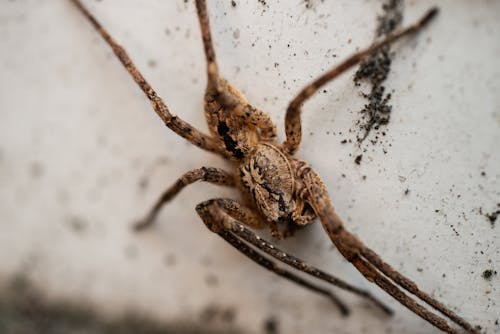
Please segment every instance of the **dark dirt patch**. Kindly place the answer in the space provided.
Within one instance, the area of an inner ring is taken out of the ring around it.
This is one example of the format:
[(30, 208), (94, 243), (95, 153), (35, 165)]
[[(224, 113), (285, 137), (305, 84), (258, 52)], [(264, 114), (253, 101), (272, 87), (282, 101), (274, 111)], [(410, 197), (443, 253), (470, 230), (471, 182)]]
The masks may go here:
[(229, 307), (223, 311), (221, 315), (221, 319), (225, 322), (231, 323), (235, 320), (236, 316), (236, 309)]
[(209, 286), (213, 287), (218, 285), (218, 279), (216, 275), (212, 274), (209, 274), (205, 276), (205, 283)]
[(203, 310), (200, 316), (202, 322), (209, 323), (214, 323), (218, 322), (227, 323), (233, 323), (236, 317), (236, 309), (232, 307), (223, 307), (214, 304), (210, 304)]
[[(316, 4), (317, 4), (317, 0), (316, 1), (312, 0), (304, 0), (305, 8), (307, 9), (311, 9), (315, 8)], [(321, 2), (324, 2), (324, 0), (321, 0)]]
[(494, 228), (497, 219), (500, 214), (500, 203), (497, 203), (497, 207), (489, 213), (484, 213), (484, 211), (482, 207), (479, 207), (479, 214), (482, 215), (487, 218), (491, 225), (491, 228)]
[(66, 225), (73, 231), (78, 234), (85, 232), (88, 226), (88, 225), (87, 221), (83, 218), (79, 216), (75, 215), (72, 215), (67, 218)]
[(0, 289), (0, 333), (7, 334), (21, 333), (26, 334), (36, 334), (40, 333), (51, 334), (74, 333), (101, 334), (115, 333), (128, 334), (137, 333), (160, 334), (194, 334), (241, 333), (242, 331), (236, 329), (226, 330), (207, 329), (206, 323), (191, 323), (191, 320), (165, 323), (150, 318), (133, 311), (113, 319), (106, 319), (89, 307), (68, 302), (54, 301), (47, 298), (33, 287), (26, 278), (19, 276), (12, 280), (5, 289)]
[(208, 305), (201, 313), (200, 317), (203, 322), (210, 322), (214, 321), (217, 316), (219, 315), (220, 311), (218, 306), (214, 305)]
[(492, 269), (488, 269), (484, 271), (483, 270), (482, 277), (486, 280), (491, 280), (493, 276), (497, 275), (497, 271), (496, 271)]
[[(493, 228), (497, 219), (500, 214), (500, 210), (497, 210), (490, 213), (485, 214), (485, 216), (489, 221), (491, 225), (492, 229)], [(500, 207), (500, 202), (498, 206)]]
[(278, 334), (279, 332), (279, 324), (278, 320), (275, 316), (271, 316), (266, 319), (265, 320), (263, 325), (265, 334)]
[(139, 189), (143, 191), (147, 189), (149, 185), (149, 179), (145, 176), (144, 176), (140, 178), (138, 184)]
[(163, 262), (165, 266), (170, 267), (176, 265), (177, 261), (175, 254), (171, 253), (167, 254), (166, 254), (163, 259)]
[[(370, 88), (368, 93), (362, 93), (362, 96), (368, 101), (360, 112), (361, 118), (356, 123), (358, 130), (357, 140), (359, 144), (363, 143), (373, 131), (377, 132), (371, 141), (373, 145), (377, 143), (381, 135), (386, 135), (380, 128), (389, 123), (392, 107), (389, 103), (391, 98), (391, 93), (386, 93), (386, 89), (383, 84), (389, 74), (390, 70), (392, 54), (390, 51), (390, 46), (386, 46), (373, 55), (369, 57), (361, 64), (354, 77), (354, 82), (356, 86), (360, 86), (362, 82), (367, 83)], [(383, 13), (377, 17), (376, 40), (383, 38), (392, 32), (395, 28), (399, 26), (402, 20), (403, 0), (386, 0), (382, 7)]]
[(149, 59), (147, 63), (149, 67), (154, 68), (158, 65), (157, 64), (156, 60), (152, 59)]

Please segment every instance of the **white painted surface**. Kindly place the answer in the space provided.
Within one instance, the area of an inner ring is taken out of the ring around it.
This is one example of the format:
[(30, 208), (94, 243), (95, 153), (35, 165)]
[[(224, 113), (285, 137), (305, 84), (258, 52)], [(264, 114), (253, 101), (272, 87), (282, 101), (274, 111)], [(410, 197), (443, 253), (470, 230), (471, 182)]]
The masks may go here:
[[(425, 333), (438, 332), (366, 281), (332, 248), (319, 223), (282, 244), (287, 250), (358, 285), (372, 290), (396, 309), (396, 316), (388, 320), (358, 298), (341, 293), (354, 310), (352, 316), (343, 320), (328, 301), (280, 279), (253, 264), (206, 230), (193, 210), (196, 203), (214, 196), (237, 196), (234, 192), (209, 185), (193, 185), (162, 211), (158, 225), (139, 236), (129, 230), (130, 223), (145, 212), (162, 190), (185, 171), (200, 166), (226, 166), (220, 159), (191, 146), (163, 126), (144, 97), (101, 39), (68, 1), (5, 1), (0, 7), (0, 280), (4, 281), (22, 271), (54, 298), (64, 297), (95, 305), (101, 311), (116, 314), (132, 307), (164, 320), (185, 319), (196, 322), (209, 305), (236, 309), (235, 325), (249, 333), (263, 332), (263, 322), (271, 315), (278, 318), (280, 333), (386, 333)], [(479, 209), (491, 213), (500, 201), (500, 96), (500, 2), (442, 1), (440, 17), (418, 37), (398, 43), (387, 87), (396, 91), (392, 101), (394, 109), (385, 144), (369, 148), (360, 167), (354, 164), (355, 146), (339, 144), (353, 126), (363, 102), (349, 72), (304, 106), (304, 141), (299, 154), (320, 172), (349, 228), (388, 261), (465, 318), (493, 333), (499, 333), (500, 274), (487, 281), (480, 276), (485, 269), (500, 269), (498, 238), (499, 221), (493, 229)], [(267, 7), (256, 1), (236, 0), (236, 9), (227, 1), (210, 1), (210, 11), (217, 54), (223, 74), (256, 105), (270, 114), (279, 127), (281, 139), (285, 107), (297, 91), (315, 76), (372, 40), (379, 1), (314, 1), (314, 9), (306, 10), (303, 1), (268, 1)], [(145, 75), (175, 113), (206, 132), (201, 109), (205, 81), (202, 48), (193, 4), (182, 1), (86, 1), (95, 15), (126, 48)], [(412, 22), (434, 3), (430, 1), (409, 1), (406, 6), (404, 23)]]

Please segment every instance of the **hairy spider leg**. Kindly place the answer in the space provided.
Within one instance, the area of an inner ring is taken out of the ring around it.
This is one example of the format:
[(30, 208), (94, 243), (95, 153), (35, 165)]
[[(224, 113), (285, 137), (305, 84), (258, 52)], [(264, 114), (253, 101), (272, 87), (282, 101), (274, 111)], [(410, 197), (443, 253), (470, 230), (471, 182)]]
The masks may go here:
[(283, 150), (292, 156), (298, 150), (301, 140), (302, 133), (301, 128), (301, 118), (302, 106), (306, 100), (312, 96), (323, 86), (360, 62), (368, 56), (380, 50), (381, 48), (394, 42), (402, 37), (418, 32), (424, 27), (438, 14), (438, 8), (432, 8), (416, 23), (391, 35), (367, 48), (354, 54), (335, 67), (321, 75), (311, 83), (302, 89), (289, 105), (286, 112), (285, 121), (285, 127), (286, 139), (282, 144)]
[(234, 176), (231, 174), (219, 168), (207, 167), (202, 167), (187, 172), (183, 175), (161, 195), (145, 217), (133, 225), (135, 230), (141, 230), (153, 224), (156, 217), (161, 208), (170, 201), (183, 189), (187, 186), (197, 181), (203, 181), (219, 185), (234, 187), (235, 183)]
[(266, 269), (271, 271), (280, 276), (314, 292), (316, 292), (328, 298), (336, 305), (343, 316), (346, 316), (350, 314), (350, 309), (342, 300), (329, 290), (318, 285), (312, 283), (287, 270), (280, 267), (275, 263), (251, 248), (244, 242), (228, 231), (222, 231), (217, 234), (239, 251), (252, 260)]
[[(260, 261), (245, 248), (239, 248), (235, 245), (247, 245), (240, 240), (242, 240), (282, 262), (300, 271), (371, 301), (385, 313), (392, 316), (392, 310), (368, 292), (352, 285), (312, 266), (300, 259), (283, 251), (259, 236), (244, 226), (248, 225), (247, 220), (250, 216), (254, 216), (254, 219), (259, 219), (255, 213), (246, 207), (235, 201), (230, 199), (213, 199), (201, 203), (197, 205), (196, 210), (208, 228), (213, 232), (218, 234), (244, 254), (256, 262), (270, 270), (276, 272), (277, 265), (268, 265), (273, 262), (268, 259)], [(228, 234), (234, 234), (240, 242), (234, 243), (226, 238)], [(311, 290), (325, 294), (315, 287)], [(299, 284), (308, 288), (295, 279), (292, 280)], [(331, 292), (327, 294), (331, 299)]]
[(203, 42), (205, 57), (206, 57), (207, 67), (208, 85), (217, 85), (219, 78), (219, 71), (216, 59), (215, 51), (213, 45), (211, 34), (210, 26), (206, 3), (204, 0), (197, 0), (195, 3)]
[(238, 140), (224, 138), (225, 134), (221, 130), (226, 122), (225, 118), (230, 117), (236, 117), (241, 120), (243, 124), (249, 125), (260, 130), (259, 137), (260, 140), (271, 141), (275, 140), (277, 133), (276, 127), (269, 116), (259, 109), (249, 104), (244, 95), (220, 76), (211, 34), (210, 23), (207, 8), (206, 0), (195, 0), (196, 6), (207, 65), (207, 85), (205, 95), (205, 111), (207, 120), (213, 136), (221, 136), (225, 143), (227, 149), (229, 148), (227, 141)]
[[(136, 230), (141, 230), (148, 227), (153, 223), (156, 216), (162, 206), (166, 204), (171, 200), (186, 186), (200, 180), (220, 185), (234, 186), (234, 180), (232, 175), (220, 169), (208, 167), (203, 167), (187, 172), (181, 177), (170, 187), (160, 197), (144, 219), (141, 220), (134, 226)], [(233, 244), (236, 242), (226, 239), (231, 237), (229, 237), (221, 236), (243, 253), (259, 264), (281, 276), (298, 284), (308, 289), (326, 296), (332, 300), (337, 306), (343, 315), (349, 314), (349, 308), (334, 294), (328, 290), (312, 283), (286, 270), (279, 267), (273, 262), (267, 259), (253, 250), (247, 250), (248, 246), (236, 247), (242, 243)], [(248, 226), (255, 228), (261, 228), (265, 226), (260, 217), (247, 208), (235, 201), (220, 199), (217, 204), (222, 204), (225, 213), (237, 218), (242, 221)], [(332, 277), (325, 273), (314, 276), (341, 287), (373, 301), (387, 313), (391, 315), (391, 311), (384, 305), (373, 297), (368, 293)], [(202, 205), (199, 205), (197, 210), (201, 210)]]
[[(403, 293), (386, 278), (377, 271), (378, 270), (408, 291), (414, 294), (472, 333), (477, 333), (470, 324), (418, 289), (414, 283), (395, 271), (376, 254), (365, 246), (355, 236), (344, 230), (340, 220), (334, 211), (325, 188), (320, 196), (309, 188), (310, 201), (330, 237), (345, 257), (353, 263), (363, 275), (377, 284), (410, 309), (438, 327), (450, 333), (456, 333), (444, 320), (431, 313)], [(123, 48), (117, 44), (78, 0), (72, 0), (111, 47), (124, 66), (150, 100), (156, 112), (168, 127), (197, 146), (230, 158), (231, 154), (222, 150), (220, 144), (211, 138), (200, 133), (171, 113), (163, 102), (145, 80), (132, 62)], [(438, 11), (434, 8), (416, 24), (389, 37), (385, 40), (349, 58), (339, 66), (324, 74), (299, 94), (289, 106), (286, 117), (286, 125), (287, 141), (282, 144), (282, 149), (291, 154), (295, 152), (300, 142), (300, 108), (304, 101), (314, 94), (320, 87), (339, 75), (379, 48), (409, 33), (415, 32), (427, 24)], [(243, 220), (248, 220), (247, 211), (252, 215), (251, 211), (238, 209), (238, 204), (223, 201), (226, 212), (211, 206), (211, 216), (221, 218), (226, 225), (232, 220), (233, 233), (261, 250), (265, 243), (256, 235), (237, 222), (231, 215)], [(285, 253), (273, 252), (276, 248), (269, 244), (266, 252), (283, 262), (319, 278), (370, 299), (370, 295), (347, 284), (333, 277), (320, 277), (317, 272), (307, 272), (312, 268), (299, 260)], [(239, 105), (233, 105), (230, 87), (222, 95), (223, 106), (230, 106), (232, 111), (239, 116), (243, 112), (247, 117), (247, 124), (257, 124), (250, 112), (256, 109), (240, 101), (247, 101), (241, 96), (236, 95)], [(204, 27), (209, 32), (208, 20), (205, 1), (196, 0), (202, 34)], [(161, 206), (173, 196), (167, 191), (157, 203), (150, 213), (153, 218)], [(314, 174), (317, 181), (311, 180), (305, 182), (309, 187), (317, 186), (318, 176)], [(209, 228), (213, 228), (218, 221), (211, 219), (205, 222)], [(295, 132), (293, 126), (298, 126), (298, 138), (293, 139)], [(215, 54), (212, 49), (212, 61), (215, 61)], [(178, 193), (183, 186), (172, 192)], [(306, 173), (303, 178), (307, 179), (310, 174)], [(234, 241), (225, 235), (228, 242)], [(251, 254), (247, 252), (246, 255), (252, 258)], [(245, 239), (242, 234), (252, 240)], [(240, 226), (235, 231), (234, 226)], [(291, 262), (287, 259), (296, 259)], [(326, 200), (327, 204), (320, 202)], [(295, 280), (299, 284), (306, 286)]]
[[(310, 167), (304, 166), (301, 172), (302, 179), (308, 190), (308, 196), (309, 202), (318, 216), (325, 230), (332, 241), (344, 257), (356, 267), (360, 273), (370, 281), (376, 284), (409, 309), (438, 328), (448, 333), (458, 333), (455, 329), (451, 328), (444, 319), (429, 311), (400, 290), (396, 285), (414, 295), (462, 327), (470, 333), (479, 333), (474, 327), (441, 303), (419, 289), (415, 283), (395, 270), (381, 259), (375, 252), (370, 249), (354, 235), (345, 229), (344, 225), (334, 208), (327, 191), (318, 175)], [(390, 280), (396, 284), (395, 286)]]
[(175, 114), (171, 113), (169, 109), (153, 88), (149, 84), (128, 55), (125, 49), (114, 40), (111, 36), (94, 17), (79, 0), (71, 0), (97, 31), (111, 48), (122, 64), (150, 101), (154, 110), (164, 123), (169, 128), (180, 136), (184, 138), (194, 145), (211, 152), (217, 153), (225, 157), (229, 155), (220, 145), (219, 143), (209, 136), (201, 132), (186, 122), (181, 119)]

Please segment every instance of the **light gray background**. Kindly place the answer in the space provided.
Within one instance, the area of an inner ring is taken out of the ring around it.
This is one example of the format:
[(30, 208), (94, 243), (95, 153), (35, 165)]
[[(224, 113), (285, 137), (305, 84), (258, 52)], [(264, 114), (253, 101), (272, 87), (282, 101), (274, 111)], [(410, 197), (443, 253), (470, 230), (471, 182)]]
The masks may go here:
[[(244, 258), (205, 228), (193, 210), (196, 203), (214, 196), (238, 196), (235, 192), (209, 185), (193, 185), (162, 211), (157, 226), (139, 235), (130, 232), (130, 223), (143, 214), (163, 189), (185, 171), (200, 166), (227, 166), (223, 161), (192, 146), (165, 128), (109, 48), (68, 1), (58, 0), (2, 1), (0, 10), (0, 279), (3, 283), (21, 271), (53, 299), (66, 298), (95, 306), (101, 313), (115, 315), (132, 308), (166, 321), (182, 318), (196, 323), (207, 307), (236, 310), (235, 326), (249, 333), (260, 333), (267, 318), (277, 317), (281, 333), (438, 333), (435, 329), (405, 309), (361, 277), (332, 246), (318, 223), (280, 245), (305, 259), (377, 294), (397, 310), (395, 317), (388, 319), (358, 298), (342, 293), (353, 309), (352, 316), (343, 320), (329, 301), (275, 277)], [(498, 224), (493, 229), (484, 214), (495, 210), (500, 198), (498, 147), (500, 143), (500, 1), (439, 1), (442, 10), (437, 20), (418, 36), (397, 44), (388, 89), (395, 89), (392, 101), (394, 111), (383, 144), (369, 146), (359, 167), (352, 162), (359, 151), (353, 144), (341, 145), (341, 139), (355, 138), (354, 125), (364, 101), (352, 83), (352, 70), (304, 106), (304, 142), (298, 155), (311, 163), (322, 175), (346, 226), (403, 273), (467, 319), (492, 333), (499, 333), (499, 274), (488, 281), (480, 276), (485, 269), (499, 269)], [(287, 103), (308, 81), (354, 51), (371, 43), (381, 1), (312, 1), (313, 9), (306, 9), (303, 1), (267, 1), (266, 7), (256, 0), (236, 0), (236, 9), (227, 1), (210, 1), (209, 9), (221, 72), (257, 106), (271, 114), (283, 137), (283, 118)], [(190, 1), (121, 1), (85, 1), (95, 15), (125, 47), (148, 79), (175, 113), (206, 132), (202, 111), (205, 66), (194, 6)], [(412, 22), (437, 1), (407, 1), (404, 22)]]

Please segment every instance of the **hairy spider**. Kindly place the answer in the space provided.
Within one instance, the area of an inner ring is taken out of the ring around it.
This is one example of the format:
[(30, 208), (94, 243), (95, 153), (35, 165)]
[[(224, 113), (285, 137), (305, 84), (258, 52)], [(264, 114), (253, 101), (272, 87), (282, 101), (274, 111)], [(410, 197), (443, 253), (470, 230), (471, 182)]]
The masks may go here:
[(301, 107), (318, 89), (381, 48), (404, 36), (416, 33), (429, 23), (438, 13), (437, 8), (432, 8), (416, 23), (395, 33), (365, 49), (356, 53), (322, 75), (304, 88), (292, 101), (287, 108), (285, 120), (286, 140), (280, 144), (276, 142), (276, 127), (267, 114), (249, 104), (241, 93), (220, 76), (212, 43), (208, 15), (205, 0), (195, 0), (207, 64), (207, 83), (204, 101), (205, 115), (211, 135), (204, 134), (172, 113), (135, 66), (123, 47), (118, 44), (82, 4), (79, 0), (72, 0), (83, 14), (111, 47), (116, 55), (150, 101), (155, 111), (169, 128), (196, 146), (219, 155), (232, 162), (233, 170), (229, 172), (217, 168), (203, 167), (188, 172), (182, 176), (160, 197), (147, 216), (134, 226), (139, 230), (151, 225), (161, 207), (172, 199), (186, 186), (196, 181), (203, 181), (238, 188), (243, 195), (244, 204), (228, 198), (211, 199), (196, 205), (196, 211), (208, 228), (255, 262), (281, 276), (311, 290), (329, 297), (339, 308), (343, 314), (348, 314), (349, 308), (330, 291), (311, 282), (279, 266), (262, 252), (296, 269), (367, 299), (388, 314), (393, 312), (368, 292), (326, 273), (279, 249), (269, 242), (261, 238), (246, 226), (257, 229), (268, 226), (275, 238), (285, 237), (296, 229), (314, 222), (317, 217), (333, 243), (344, 257), (355, 266), (364, 277), (377, 285), (409, 309), (430, 323), (447, 333), (458, 333), (445, 319), (418, 303), (416, 297), (470, 333), (479, 333), (473, 326), (425, 292), (421, 291), (415, 283), (395, 270), (354, 235), (347, 230), (334, 208), (327, 191), (319, 176), (307, 162), (294, 157), (301, 140)]

